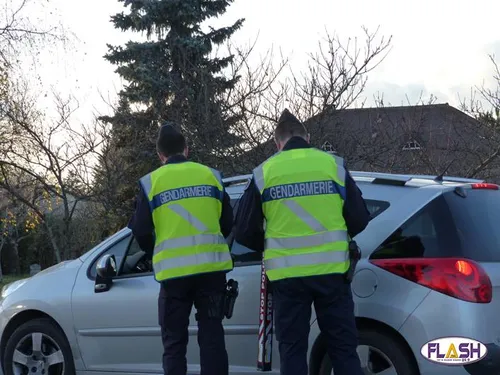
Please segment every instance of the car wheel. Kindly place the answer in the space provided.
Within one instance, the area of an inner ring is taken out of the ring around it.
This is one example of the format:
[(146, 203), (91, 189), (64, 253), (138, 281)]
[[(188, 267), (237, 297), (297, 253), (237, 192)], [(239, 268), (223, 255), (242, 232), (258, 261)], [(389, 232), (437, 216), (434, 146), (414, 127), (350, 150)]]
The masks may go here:
[[(359, 332), (359, 345), (357, 350), (361, 363), (362, 369), (365, 375), (419, 375), (418, 371), (413, 364), (413, 357), (393, 339), (376, 331), (367, 330)], [(323, 359), (320, 369), (319, 375), (334, 375), (331, 362), (329, 356), (326, 354)]]
[(74, 375), (75, 373), (73, 358), (71, 349), (63, 332), (49, 319), (42, 318), (29, 321), (17, 328), (8, 340), (5, 349), (3, 361), (4, 375)]

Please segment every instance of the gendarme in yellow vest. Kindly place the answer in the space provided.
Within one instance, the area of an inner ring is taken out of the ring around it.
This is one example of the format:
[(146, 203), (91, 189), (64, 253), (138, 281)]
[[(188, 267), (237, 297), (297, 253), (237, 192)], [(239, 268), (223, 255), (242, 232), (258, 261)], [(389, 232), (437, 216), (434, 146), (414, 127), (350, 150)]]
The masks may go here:
[(253, 171), (254, 180), (261, 194), (263, 211), (266, 220), (264, 261), (267, 277), (272, 281), (289, 278), (339, 273), (344, 273), (349, 269), (347, 228), (343, 215), (343, 208), (345, 196), (345, 172), (343, 159), (314, 148), (283, 150), (264, 162)]
[(233, 265), (227, 243), (221, 232), (219, 221), (221, 216), (223, 195), (223, 183), (219, 172), (203, 165), (192, 162), (167, 164), (141, 178), (140, 182), (148, 198), (155, 230), (155, 245), (153, 259), (153, 266), (156, 280), (160, 282), (169, 279), (211, 272), (232, 270)]

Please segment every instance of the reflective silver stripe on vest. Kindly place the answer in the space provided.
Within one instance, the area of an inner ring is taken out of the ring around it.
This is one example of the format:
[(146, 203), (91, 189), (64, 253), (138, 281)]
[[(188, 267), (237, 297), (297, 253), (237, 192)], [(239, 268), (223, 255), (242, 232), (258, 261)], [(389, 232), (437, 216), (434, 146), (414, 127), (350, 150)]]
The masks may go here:
[(165, 259), (159, 262), (154, 264), (155, 274), (165, 270), (178, 268), (190, 266), (195, 266), (203, 264), (210, 264), (229, 261), (231, 260), (231, 255), (227, 250), (222, 252), (214, 252), (200, 253), (193, 255), (171, 258)]
[(264, 182), (264, 178), (263, 167), (269, 160), (277, 156), (282, 152), (280, 151), (279, 151), (267, 159), (257, 167), (253, 170), (253, 175), (254, 181), (259, 191), (263, 191), (265, 186)]
[(217, 170), (212, 168), (209, 168), (215, 177), (221, 185), (223, 188), (224, 186), (221, 173)]
[(323, 232), (328, 230), (321, 223), (308, 212), (298, 203), (292, 200), (285, 200), (281, 202), (287, 206), (290, 210), (304, 222), (313, 230), (316, 232)]
[(342, 157), (332, 154), (330, 155), (335, 159), (337, 167), (337, 176), (338, 180), (342, 182), (342, 184), (345, 184), (345, 181), (346, 171), (344, 167), (344, 160)]
[(148, 198), (152, 188), (152, 180), (151, 173), (149, 173), (141, 178), (140, 181), (141, 184), (145, 193)]
[(196, 235), (165, 240), (156, 245), (154, 249), (155, 255), (161, 251), (175, 248), (190, 247), (198, 245), (206, 245), (213, 244), (218, 245), (223, 244), (227, 244), (225, 238), (220, 234), (200, 234)]
[(277, 258), (264, 260), (266, 270), (280, 269), (298, 266), (302, 266), (333, 263), (342, 263), (348, 260), (348, 251), (330, 251), (326, 252), (323, 252), (294, 255), (289, 255)]
[(263, 166), (265, 162), (261, 164), (253, 170), (253, 175), (254, 181), (259, 191), (262, 192), (264, 189), (265, 184), (264, 181)]
[(329, 243), (341, 241), (348, 241), (348, 235), (347, 231), (339, 230), (337, 231), (332, 231), (321, 233), (316, 234), (308, 236), (293, 237), (287, 238), (270, 238), (266, 239), (265, 244), (265, 249), (296, 249), (310, 247), (314, 247)]
[(187, 221), (194, 227), (199, 231), (202, 232), (208, 231), (208, 230), (207, 226), (196, 217), (189, 212), (189, 211), (179, 204), (171, 204), (167, 207)]

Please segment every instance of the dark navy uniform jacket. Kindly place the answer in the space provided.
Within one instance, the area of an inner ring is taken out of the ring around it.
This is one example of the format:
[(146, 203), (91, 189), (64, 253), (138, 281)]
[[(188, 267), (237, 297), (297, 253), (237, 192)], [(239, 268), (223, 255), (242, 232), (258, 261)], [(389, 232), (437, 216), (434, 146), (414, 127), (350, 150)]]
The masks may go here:
[[(129, 222), (128, 226), (132, 231), (141, 249), (147, 253), (152, 258), (155, 240), (154, 237), (154, 226), (150, 209), (148, 199), (141, 186), (140, 191), (136, 200), (136, 208), (134, 214)], [(220, 225), (222, 234), (226, 238), (231, 234), (233, 221), (233, 213), (228, 194), (224, 190), (224, 195), (222, 205), (222, 212), (220, 220)], [(188, 160), (182, 155), (176, 155), (169, 158), (167, 162), (168, 164), (185, 162)]]
[[(244, 246), (252, 250), (260, 252), (264, 252), (264, 232), (263, 227), (264, 217), (263, 213), (260, 193), (252, 179), (245, 191), (238, 205), (234, 233), (235, 241)], [(355, 183), (352, 177), (346, 167), (346, 179), (345, 183), (346, 193), (346, 197), (343, 209), (343, 214), (347, 227), (349, 235), (352, 238), (365, 229), (369, 222), (370, 216), (361, 192)], [(283, 151), (311, 147), (303, 138), (297, 137), (292, 137), (283, 148)]]

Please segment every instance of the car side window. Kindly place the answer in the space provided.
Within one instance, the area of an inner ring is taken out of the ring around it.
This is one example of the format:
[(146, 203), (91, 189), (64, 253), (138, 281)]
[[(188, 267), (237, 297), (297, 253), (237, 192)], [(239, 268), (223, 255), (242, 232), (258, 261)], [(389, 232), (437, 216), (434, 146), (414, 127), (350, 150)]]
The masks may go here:
[(370, 199), (364, 199), (365, 203), (370, 215), (370, 220), (374, 219), (377, 216), (389, 208), (390, 204), (389, 202), (385, 201), (376, 200)]
[(240, 244), (235, 241), (231, 249), (231, 253), (233, 257), (235, 266), (240, 266), (252, 264), (261, 262), (262, 258), (262, 254), (254, 251)]
[(127, 258), (135, 255), (142, 251), (135, 237), (133, 237), (132, 241), (128, 249), (126, 256)]
[[(262, 262), (262, 254), (254, 251), (234, 241), (231, 249), (231, 253), (233, 257), (235, 267), (249, 265)], [(239, 198), (232, 198), (231, 203), (235, 218), (238, 208)]]
[(89, 276), (95, 280), (96, 274), (96, 269), (97, 263), (100, 258), (105, 255), (110, 254), (115, 256), (117, 266), (120, 266), (129, 245), (131, 238), (130, 234), (122, 239), (110, 246), (106, 251), (102, 253), (94, 260), (92, 265), (89, 271)]
[(133, 237), (131, 242), (126, 253), (125, 258), (121, 266), (119, 271), (118, 276), (128, 276), (144, 274), (152, 272), (151, 266), (150, 262), (147, 262), (145, 258), (145, 253), (140, 247), (135, 237)]
[(436, 208), (434, 203), (431, 203), (418, 212), (397, 229), (374, 251), (370, 257), (372, 259), (405, 258), (420, 258), (426, 256), (431, 256), (439, 253), (442, 246), (443, 237), (437, 228), (440, 224), (436, 220), (440, 218), (435, 215)]

